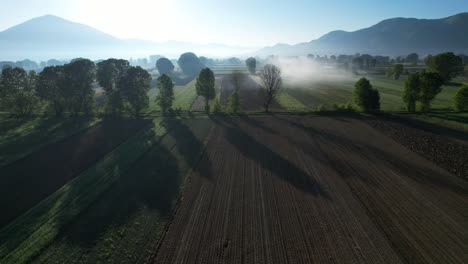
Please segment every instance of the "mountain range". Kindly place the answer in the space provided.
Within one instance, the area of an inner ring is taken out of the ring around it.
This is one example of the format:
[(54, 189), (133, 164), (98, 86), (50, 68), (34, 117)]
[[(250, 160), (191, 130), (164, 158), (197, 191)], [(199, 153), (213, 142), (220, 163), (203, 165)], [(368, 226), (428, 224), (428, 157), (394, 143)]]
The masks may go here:
[(388, 55), (392, 56), (401, 55), (406, 55), (410, 53), (415, 52), (421, 55), (438, 53), (448, 51), (468, 54), (468, 12), (467, 12), (444, 18), (436, 19), (395, 18), (384, 20), (370, 27), (351, 32), (343, 31), (333, 31), (325, 35), (318, 39), (307, 42), (294, 45), (280, 44), (271, 47), (267, 47), (257, 51), (257, 55), (262, 56), (274, 55), (293, 56), (312, 54), (343, 54), (366, 53), (374, 55)]
[(352, 32), (340, 31), (334, 31), (327, 34), (318, 39), (293, 45), (283, 44), (278, 44), (271, 47), (266, 47), (256, 51), (251, 48), (237, 47), (220, 44), (197, 44), (188, 42), (170, 41), (162, 43), (140, 40), (120, 39), (86, 25), (73, 22), (56, 16), (48, 15), (35, 18), (0, 32), (0, 60), (19, 60), (23, 59), (44, 60), (52, 58), (63, 59), (68, 59), (76, 57), (86, 57), (94, 59), (113, 57), (129, 58), (134, 57), (146, 57), (152, 54), (162, 54), (168, 57), (176, 58), (183, 52), (190, 51), (207, 56), (224, 57), (241, 54), (248, 55), (266, 56), (270, 55), (297, 56), (311, 54), (346, 54), (363, 53), (396, 56), (415, 52), (421, 55), (450, 51), (458, 53), (468, 53), (468, 13), (462, 13), (446, 18), (434, 19), (396, 18), (384, 20), (373, 26)]
[(45, 60), (52, 58), (67, 59), (78, 57), (85, 57), (95, 59), (99, 59), (111, 57), (120, 57), (124, 58), (137, 57), (147, 57), (152, 54), (164, 54), (165, 56), (177, 58), (183, 52), (191, 51), (210, 56), (223, 56), (223, 54), (236, 54), (254, 51), (250, 48), (229, 46), (222, 44), (202, 44), (177, 41), (157, 42), (134, 39), (120, 39), (86, 25), (69, 21), (59, 17), (51, 15), (46, 15), (40, 17), (34, 18), (18, 25), (12, 27), (0, 33), (0, 61), (5, 60), (18, 60), (22, 59)]

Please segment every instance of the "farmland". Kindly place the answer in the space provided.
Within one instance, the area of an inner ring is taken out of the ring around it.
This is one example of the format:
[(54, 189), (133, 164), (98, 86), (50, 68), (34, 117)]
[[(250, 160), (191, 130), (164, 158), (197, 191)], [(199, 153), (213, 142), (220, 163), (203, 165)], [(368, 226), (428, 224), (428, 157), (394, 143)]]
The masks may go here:
[[(451, 112), (451, 99), (463, 77), (443, 89), (433, 102), (433, 110), (423, 114), (403, 112), (402, 94), (404, 77), (399, 80), (386, 79), (379, 75), (368, 75), (372, 85), (380, 91), (382, 107), (386, 114), (376, 115), (334, 111), (335, 105), (351, 101), (355, 78), (324, 79), (306, 83), (294, 83), (285, 78), (283, 88), (271, 105), (272, 113), (264, 113), (260, 76), (244, 74), (241, 78), (239, 94), (242, 113), (208, 114), (204, 112), (204, 99), (196, 93), (196, 79), (174, 87), (173, 112), (163, 116), (155, 100), (159, 90), (150, 88), (148, 95), (150, 104), (141, 118), (100, 116), (93, 118), (84, 116), (55, 118), (46, 115), (21, 119), (1, 115), (0, 206), (0, 263), (315, 263), (390, 263), (467, 262), (464, 250), (468, 236), (466, 208), (468, 204), (467, 161), (466, 113)], [(215, 71), (215, 93), (223, 105), (234, 91), (231, 70), (247, 72), (241, 67), (221, 67)]]
[(449, 174), (426, 160), (402, 147), (358, 120), (351, 118), (314, 117), (298, 118), (282, 116), (214, 119), (217, 125), (209, 141), (204, 155), (190, 176), (190, 185), (183, 191), (181, 203), (164, 238), (158, 248), (153, 263), (311, 263), (315, 262), (358, 263), (446, 262), (459, 263), (466, 261), (464, 241), (468, 237), (466, 208), (468, 204), (468, 186), (466, 182)]

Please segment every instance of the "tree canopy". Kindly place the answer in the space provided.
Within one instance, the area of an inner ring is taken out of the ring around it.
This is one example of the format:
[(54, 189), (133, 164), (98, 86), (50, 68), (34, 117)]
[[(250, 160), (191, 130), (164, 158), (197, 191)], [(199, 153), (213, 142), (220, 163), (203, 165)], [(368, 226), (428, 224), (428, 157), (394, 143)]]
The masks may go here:
[(251, 57), (246, 60), (246, 65), (248, 69), (251, 74), (255, 74), (256, 72), (256, 66), (257, 62), (255, 58)]
[(169, 74), (174, 70), (174, 66), (172, 62), (169, 59), (165, 58), (159, 58), (156, 63), (156, 67), (160, 75)]
[(353, 92), (353, 97), (354, 101), (363, 111), (367, 112), (372, 111), (376, 111), (380, 110), (380, 96), (378, 90), (374, 89), (367, 78), (362, 78), (356, 82), (354, 91)]
[(457, 92), (454, 98), (454, 106), (456, 110), (461, 111), (468, 111), (468, 85), (464, 85), (466, 86), (462, 86)]
[(201, 96), (205, 98), (205, 109), (208, 113), (209, 109), (209, 100), (210, 100), (214, 99), (215, 95), (215, 79), (214, 74), (210, 68), (205, 68), (200, 71), (200, 73), (198, 77), (197, 76), (196, 85), (196, 89), (197, 95)]
[(429, 71), (439, 73), (442, 78), (445, 82), (449, 82), (455, 77), (463, 72), (464, 68), (462, 58), (458, 56), (451, 52), (447, 52), (433, 56), (427, 59), (427, 63)]
[(159, 89), (159, 93), (157, 97), (156, 96), (156, 101), (160, 107), (163, 113), (166, 113), (168, 109), (170, 109), (174, 100), (174, 90), (173, 92), (174, 85), (170, 77), (164, 74), (157, 79), (157, 88)]
[(128, 109), (131, 114), (136, 117), (139, 117), (143, 109), (149, 106), (149, 100), (148, 93), (150, 86), (151, 79), (151, 75), (145, 70), (139, 66), (130, 66), (123, 78), (119, 81), (120, 90), (123, 96), (128, 104)]
[(188, 52), (181, 55), (178, 61), (178, 64), (182, 71), (187, 75), (191, 76), (195, 76), (199, 74), (201, 69), (203, 69), (204, 66), (199, 59), (195, 54), (191, 52)]

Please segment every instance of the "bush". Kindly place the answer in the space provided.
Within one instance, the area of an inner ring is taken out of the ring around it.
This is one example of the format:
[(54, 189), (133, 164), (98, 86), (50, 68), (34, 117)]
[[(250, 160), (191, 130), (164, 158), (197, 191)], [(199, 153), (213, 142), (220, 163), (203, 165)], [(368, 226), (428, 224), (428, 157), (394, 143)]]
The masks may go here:
[(456, 110), (461, 111), (467, 111), (468, 109), (468, 86), (462, 86), (457, 92), (454, 98), (454, 106)]

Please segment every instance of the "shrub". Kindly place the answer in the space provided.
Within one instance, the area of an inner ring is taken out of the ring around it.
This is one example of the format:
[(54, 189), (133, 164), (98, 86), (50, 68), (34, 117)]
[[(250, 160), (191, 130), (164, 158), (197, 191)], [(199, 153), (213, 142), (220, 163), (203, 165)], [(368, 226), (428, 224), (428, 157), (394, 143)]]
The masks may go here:
[(457, 92), (454, 98), (454, 106), (456, 110), (461, 111), (467, 111), (468, 109), (468, 86), (462, 86)]

